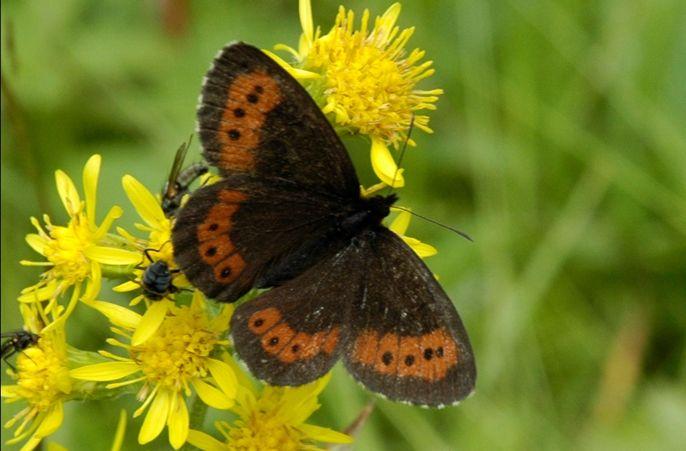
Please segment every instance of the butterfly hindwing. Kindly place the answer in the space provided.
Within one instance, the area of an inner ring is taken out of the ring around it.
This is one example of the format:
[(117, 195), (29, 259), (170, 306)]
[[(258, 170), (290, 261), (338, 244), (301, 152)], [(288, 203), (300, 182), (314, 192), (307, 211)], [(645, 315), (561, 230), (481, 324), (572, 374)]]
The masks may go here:
[(362, 293), (363, 268), (355, 264), (360, 258), (358, 249), (348, 246), (331, 254), (296, 278), (240, 306), (233, 315), (231, 327), (235, 348), (238, 354), (246, 363), (254, 375), (274, 385), (301, 385), (324, 375), (340, 357), (347, 335), (349, 307)]
[(334, 243), (328, 239), (333, 223), (334, 214), (341, 208), (339, 203), (327, 197), (320, 197), (302, 190), (292, 183), (242, 175), (234, 175), (196, 191), (178, 215), (172, 235), (176, 262), (190, 282), (209, 297), (223, 302), (232, 302), (253, 287), (270, 287), (289, 279), (317, 261)]
[(470, 343), (463, 325), (453, 305), (430, 271), (417, 255), (397, 236), (382, 226), (374, 231), (363, 232), (365, 238), (361, 240), (365, 248), (366, 274), (364, 295), (356, 299), (352, 307), (354, 314), (344, 355), (345, 365), (354, 377), (369, 389), (393, 400), (431, 406), (450, 405), (464, 398), (473, 390), (476, 374), (475, 365)]
[(337, 194), (346, 198), (355, 198), (359, 192), (359, 183), (348, 154), (332, 127), (314, 101), (293, 77), (259, 49), (242, 43), (227, 45), (218, 55), (206, 76), (198, 111), (199, 133), (206, 159), (224, 174), (241, 172), (263, 177), (273, 177), (286, 179), (313, 190)]

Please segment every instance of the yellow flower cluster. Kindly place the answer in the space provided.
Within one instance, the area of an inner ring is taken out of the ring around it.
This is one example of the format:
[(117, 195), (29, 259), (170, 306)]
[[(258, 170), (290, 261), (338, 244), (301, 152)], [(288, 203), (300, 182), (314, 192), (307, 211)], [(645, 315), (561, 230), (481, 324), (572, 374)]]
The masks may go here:
[[(134, 419), (146, 413), (138, 434), (139, 444), (146, 444), (158, 437), (166, 427), (170, 445), (177, 450), (188, 441), (202, 448), (204, 443), (220, 443), (200, 430), (192, 430), (188, 404), (190, 399), (219, 410), (230, 410), (237, 414), (239, 427), (258, 449), (278, 436), (278, 443), (288, 443), (291, 449), (301, 449), (300, 443), (320, 441), (347, 443), (352, 440), (344, 434), (303, 423), (317, 407), (316, 398), (329, 379), (320, 380), (315, 386), (288, 391), (287, 403), (272, 403), (273, 412), (266, 410), (250, 382), (227, 353), (227, 334), (233, 308), (230, 304), (218, 307), (206, 301), (200, 291), (194, 290), (189, 305), (177, 303), (173, 297), (152, 301), (141, 294), (132, 299), (132, 307), (144, 300), (145, 311), (141, 313), (116, 303), (97, 300), (103, 275), (126, 273), (132, 279), (114, 288), (115, 293), (140, 290), (142, 273), (148, 264), (146, 250), (154, 249), (154, 259), (166, 261), (170, 268), (176, 268), (170, 239), (173, 221), (164, 215), (158, 198), (129, 174), (123, 177), (124, 191), (144, 223), (135, 225), (147, 237), (139, 238), (118, 227), (118, 235), (109, 234), (113, 221), (122, 215), (121, 207), (113, 207), (100, 226), (96, 226), (94, 218), (97, 181), (101, 159), (97, 155), (88, 160), (84, 169), (85, 203), (81, 201), (72, 181), (64, 172), (57, 171), (58, 191), (70, 217), (68, 226), (55, 226), (46, 218), (47, 230), (27, 236), (27, 242), (49, 260), (39, 283), (23, 291), (19, 299), (26, 329), (39, 336), (37, 343), (19, 353), (16, 370), (7, 371), (15, 384), (2, 386), (2, 396), (7, 403), (22, 402), (27, 405), (4, 426), (9, 428), (17, 427), (9, 444), (24, 442), (22, 450), (32, 450), (59, 428), (64, 418), (64, 401), (91, 398), (94, 383), (103, 383), (105, 389), (115, 390), (137, 385), (136, 398), (142, 403), (133, 413)], [(65, 323), (76, 308), (79, 301), (103, 314), (112, 324), (111, 330), (116, 337), (107, 340), (108, 345), (121, 350), (122, 354), (102, 350), (95, 356), (81, 351), (78, 367), (72, 369), (64, 327)], [(250, 423), (256, 434), (246, 432), (245, 421), (258, 413), (273, 417), (267, 430), (259, 423)], [(126, 418), (117, 427), (114, 449), (120, 449)], [(260, 399), (271, 399), (282, 389), (268, 388)], [(189, 286), (181, 274), (174, 278), (174, 286)], [(69, 287), (73, 289), (65, 306), (60, 301)], [(295, 399), (308, 400), (307, 410)], [(231, 443), (228, 449), (244, 449)], [(84, 357), (94, 363), (83, 365)]]
[[(98, 223), (95, 204), (102, 157), (94, 155), (84, 164), (81, 193), (66, 172), (55, 172), (57, 191), (68, 218), (64, 225), (55, 224), (49, 216), (30, 219), (37, 232), (26, 235), (27, 244), (45, 259), (41, 261), (21, 261), (22, 265), (44, 268), (37, 282), (17, 296), (25, 330), (39, 338), (18, 355), (15, 368), (7, 370), (13, 384), (2, 386), (2, 396), (6, 402), (25, 405), (4, 427), (15, 429), (8, 444), (23, 443), (22, 450), (32, 450), (63, 424), (65, 401), (91, 399), (98, 390), (134, 394), (139, 403), (132, 417), (144, 416), (138, 432), (138, 443), (147, 444), (167, 430), (169, 444), (176, 450), (187, 443), (204, 450), (271, 449), (278, 450), (317, 449), (317, 443), (351, 443), (351, 436), (307, 423), (308, 417), (319, 408), (318, 398), (331, 375), (297, 388), (264, 387), (259, 391), (232, 359), (227, 335), (233, 306), (218, 306), (208, 301), (176, 270), (171, 235), (174, 219), (164, 215), (159, 198), (129, 174), (122, 178), (123, 189), (142, 222), (135, 225), (136, 234), (114, 225), (125, 211), (114, 205)], [(412, 126), (430, 134), (429, 117), (420, 113), (433, 109), (442, 89), (416, 90), (417, 83), (433, 74), (430, 61), (421, 62), (425, 51), (404, 49), (414, 30), (396, 27), (401, 7), (396, 3), (372, 22), (369, 11), (364, 10), (356, 29), (354, 13), (341, 6), (330, 31), (325, 34), (313, 25), (310, 0), (300, 0), (301, 35), (298, 50), (280, 44), (275, 48), (289, 51), (295, 59), (292, 65), (272, 53), (272, 57), (303, 83), (341, 133), (361, 134), (371, 141), (371, 166), (381, 182), (361, 192), (368, 196), (384, 187), (404, 187), (405, 177), (390, 151), (414, 143), (408, 135)], [(69, 347), (64, 326), (71, 317), (77, 322), (79, 304), (95, 310), (108, 318), (113, 336), (106, 341), (110, 348), (94, 354)], [(142, 289), (144, 271), (154, 262), (164, 262), (173, 274), (173, 285), (181, 290), (153, 300)], [(435, 248), (405, 235), (410, 220), (409, 211), (402, 207), (389, 227), (423, 258), (437, 253)], [(220, 439), (200, 430), (202, 424), (192, 413), (209, 407), (233, 413), (234, 421), (220, 420), (215, 423)], [(102, 278), (124, 281), (112, 289), (116, 293), (137, 292), (124, 304), (102, 300)], [(125, 413), (120, 419), (112, 449), (121, 449), (126, 423)]]
[(424, 50), (414, 49), (408, 53), (405, 47), (414, 32), (414, 28), (401, 29), (396, 25), (401, 9), (400, 3), (394, 3), (371, 24), (369, 11), (365, 9), (356, 30), (354, 12), (341, 6), (330, 31), (323, 35), (319, 27), (314, 27), (310, 0), (300, 0), (300, 21), (303, 30), (297, 50), (284, 44), (276, 45), (275, 49), (288, 51), (294, 58), (294, 63), (290, 64), (272, 53), (267, 52), (294, 76), (302, 82), (332, 121), (340, 130), (369, 137), (371, 141), (371, 163), (375, 173), (385, 186), (402, 187), (405, 183), (402, 173), (388, 149), (389, 145), (397, 149), (406, 141), (410, 146), (415, 145), (408, 135), (411, 126), (431, 134), (428, 117), (420, 112), (436, 109), (435, 104), (443, 89), (420, 90), (415, 88), (420, 81), (433, 75), (432, 61), (421, 62), (425, 55)]

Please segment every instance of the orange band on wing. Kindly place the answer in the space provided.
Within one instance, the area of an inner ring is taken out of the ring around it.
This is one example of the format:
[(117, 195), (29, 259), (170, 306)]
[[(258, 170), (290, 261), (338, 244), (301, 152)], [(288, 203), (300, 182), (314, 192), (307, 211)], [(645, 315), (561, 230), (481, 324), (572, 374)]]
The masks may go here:
[(283, 363), (292, 363), (297, 360), (313, 358), (321, 353), (332, 354), (336, 348), (339, 340), (340, 330), (338, 326), (334, 326), (328, 331), (323, 331), (312, 334), (304, 332), (297, 332), (285, 322), (281, 321), (281, 314), (274, 306), (252, 313), (248, 321), (248, 328), (256, 335), (262, 335), (261, 344), (264, 351), (269, 354), (275, 356)]
[(260, 131), (266, 119), (266, 114), (279, 104), (281, 98), (281, 94), (277, 81), (265, 72), (258, 71), (250, 73), (238, 75), (230, 86), (217, 138), (222, 145), (219, 166), (227, 170), (242, 171), (249, 171), (254, 165), (254, 150), (260, 143)]
[(384, 334), (380, 339), (378, 333), (372, 330), (366, 330), (360, 333), (354, 343), (352, 354), (352, 360), (357, 363), (373, 367), (375, 371), (382, 374), (421, 378), (432, 382), (443, 379), (451, 368), (458, 363), (458, 350), (454, 339), (445, 329), (441, 328), (421, 336), (401, 336), (391, 333)]
[(247, 265), (242, 256), (238, 253), (229, 233), (232, 227), (232, 217), (239, 210), (241, 202), (247, 199), (246, 195), (240, 191), (224, 189), (217, 193), (219, 203), (211, 207), (205, 219), (197, 228), (196, 233), (199, 244), (198, 251), (203, 262), (212, 267), (215, 279), (219, 283), (228, 284), (236, 280)]

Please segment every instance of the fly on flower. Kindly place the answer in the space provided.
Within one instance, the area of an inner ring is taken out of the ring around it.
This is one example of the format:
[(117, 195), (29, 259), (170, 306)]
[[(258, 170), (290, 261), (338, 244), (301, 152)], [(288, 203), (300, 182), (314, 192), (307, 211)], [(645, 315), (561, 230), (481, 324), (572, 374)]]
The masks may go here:
[(12, 355), (23, 351), (37, 343), (40, 337), (38, 335), (26, 330), (19, 330), (17, 331), (2, 333), (0, 336), (7, 341), (2, 342), (1, 349), (1, 359), (9, 366), (13, 369), (15, 369), (8, 360)]
[(39, 340), (19, 354), (16, 361), (17, 369), (9, 374), (14, 380), (15, 384), (2, 386), (2, 396), (8, 403), (17, 402), (25, 403), (26, 407), (5, 424), (6, 429), (18, 425), (13, 434), (13, 438), (6, 442), (10, 445), (26, 441), (22, 449), (30, 450), (36, 447), (43, 439), (56, 431), (63, 422), (64, 414), (64, 402), (71, 397), (74, 383), (69, 376), (67, 354), (67, 347), (62, 322), (55, 327), (43, 331)]
[(182, 144), (177, 150), (170, 174), (166, 183), (162, 191), (162, 209), (167, 217), (172, 216), (176, 210), (180, 207), (183, 196), (188, 194), (190, 185), (200, 177), (208, 172), (208, 167), (203, 163), (194, 163), (182, 169), (185, 158), (191, 142), (192, 135), (187, 142)]
[(143, 269), (143, 273), (141, 279), (141, 286), (146, 297), (150, 300), (156, 301), (164, 298), (171, 294), (178, 292), (179, 290), (173, 283), (173, 277), (181, 271), (177, 269), (170, 269), (168, 263), (163, 260), (154, 260), (150, 255), (151, 251), (159, 252), (159, 250), (145, 249), (144, 254), (151, 264), (144, 268), (137, 267), (137, 269)]
[(141, 239), (120, 228), (118, 231), (130, 245), (140, 250), (138, 265), (134, 272), (135, 280), (128, 281), (114, 287), (115, 292), (129, 292), (142, 289), (143, 293), (131, 299), (131, 305), (135, 305), (144, 299), (153, 300), (158, 300), (165, 297), (169, 298), (180, 288), (187, 287), (188, 283), (183, 275), (178, 273), (178, 269), (174, 260), (171, 238), (171, 229), (174, 218), (165, 216), (160, 200), (140, 182), (130, 175), (125, 175), (122, 180), (122, 184), (127, 196), (145, 224), (135, 224), (138, 230), (147, 233), (147, 237)]

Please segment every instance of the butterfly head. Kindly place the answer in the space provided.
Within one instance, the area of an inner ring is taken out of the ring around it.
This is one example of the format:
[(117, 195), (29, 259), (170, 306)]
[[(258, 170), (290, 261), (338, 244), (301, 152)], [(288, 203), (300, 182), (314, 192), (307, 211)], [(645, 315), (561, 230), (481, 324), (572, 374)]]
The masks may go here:
[(338, 228), (340, 232), (347, 234), (354, 234), (367, 227), (379, 225), (384, 218), (389, 215), (391, 205), (397, 201), (397, 196), (394, 194), (386, 196), (376, 196), (368, 198), (361, 198), (359, 203), (350, 211), (344, 213)]
[(390, 208), (398, 199), (397, 194), (391, 194), (386, 196), (374, 196), (364, 200), (365, 204), (365, 210), (369, 215), (371, 223), (380, 223), (384, 218), (390, 214)]

